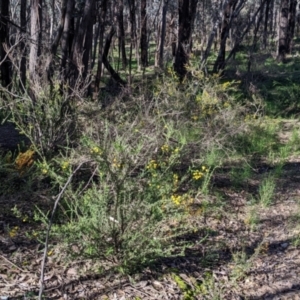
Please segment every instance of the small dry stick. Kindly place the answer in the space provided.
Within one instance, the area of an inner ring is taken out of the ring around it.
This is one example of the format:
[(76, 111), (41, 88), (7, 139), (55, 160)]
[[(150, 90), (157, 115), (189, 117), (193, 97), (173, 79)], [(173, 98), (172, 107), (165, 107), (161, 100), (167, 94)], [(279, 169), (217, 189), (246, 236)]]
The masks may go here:
[(45, 265), (47, 256), (48, 248), (49, 236), (51, 228), (53, 222), (53, 218), (54, 216), (59, 202), (67, 187), (70, 183), (72, 179), (76, 172), (80, 169), (83, 164), (90, 162), (91, 161), (86, 161), (79, 164), (79, 165), (72, 173), (69, 177), (67, 181), (61, 191), (58, 195), (54, 204), (53, 210), (52, 211), (50, 220), (48, 226), (46, 236), (45, 245), (42, 263), (41, 267), (40, 284), (39, 295), (38, 300), (42, 300), (42, 297), (44, 289), (44, 279)]
[(24, 272), (29, 272), (27, 271), (26, 271), (21, 268), (12, 262), (8, 259), (2, 255), (0, 255), (0, 257), (1, 257), (10, 264), (15, 267), (20, 271), (26, 273)]

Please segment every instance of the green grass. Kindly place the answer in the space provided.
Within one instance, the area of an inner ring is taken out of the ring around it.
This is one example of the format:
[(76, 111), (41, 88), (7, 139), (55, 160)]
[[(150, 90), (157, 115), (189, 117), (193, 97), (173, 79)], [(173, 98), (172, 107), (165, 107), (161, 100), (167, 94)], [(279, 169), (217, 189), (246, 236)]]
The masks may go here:
[(259, 203), (266, 207), (271, 205), (272, 204), (274, 200), (274, 196), (276, 185), (274, 178), (272, 176), (268, 176), (261, 181), (259, 188)]

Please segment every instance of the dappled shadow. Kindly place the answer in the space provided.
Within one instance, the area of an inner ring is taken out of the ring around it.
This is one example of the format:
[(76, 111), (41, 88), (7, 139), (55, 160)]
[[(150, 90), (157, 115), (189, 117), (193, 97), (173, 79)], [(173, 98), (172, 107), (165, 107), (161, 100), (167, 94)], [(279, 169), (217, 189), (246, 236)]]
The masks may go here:
[[(233, 168), (238, 168), (239, 164), (216, 170), (212, 182), (214, 190), (224, 194), (223, 200), (224, 204), (222, 214), (213, 211), (214, 199), (210, 199), (211, 207), (207, 214), (195, 217), (197, 230), (177, 237), (172, 242), (176, 248), (188, 242), (192, 245), (184, 249), (183, 254), (166, 257), (158, 257), (149, 264), (141, 265), (138, 271), (126, 276), (119, 275), (113, 267), (99, 274), (77, 276), (73, 279), (54, 265), (47, 267), (47, 273), (57, 272), (61, 279), (57, 285), (50, 284), (46, 286), (45, 296), (50, 300), (59, 299), (61, 294), (65, 294), (72, 299), (98, 299), (105, 295), (118, 299), (134, 295), (143, 299), (158, 299), (157, 294), (165, 293), (164, 299), (177, 299), (183, 292), (172, 280), (173, 276), (178, 276), (192, 289), (205, 283), (205, 274), (209, 274), (216, 285), (222, 285), (223, 299), (233, 299), (238, 296), (242, 299), (273, 299), (277, 297), (299, 292), (300, 288), (299, 283), (283, 276), (300, 272), (300, 263), (293, 258), (300, 250), (292, 245), (292, 238), (278, 239), (279, 231), (285, 232), (284, 227), (292, 216), (291, 212), (281, 212), (279, 205), (283, 194), (291, 195), (299, 187), (300, 177), (299, 173), (300, 163), (296, 160), (287, 163), (281, 168), (281, 172), (277, 178), (278, 199), (269, 209), (265, 215), (261, 215), (257, 223), (257, 230), (252, 231), (245, 225), (243, 217), (243, 209), (247, 204), (247, 198), (233, 193), (232, 182), (229, 175)], [(277, 165), (268, 165), (262, 161), (252, 168), (251, 181), (247, 181), (237, 188), (256, 196), (261, 179), (270, 174), (276, 169)], [(36, 241), (31, 243), (22, 239), (16, 239), (12, 245), (20, 251), (28, 250), (34, 252), (39, 245)], [(260, 293), (258, 297), (250, 293), (253, 287), (247, 285), (243, 280), (237, 281), (235, 291), (231, 291), (230, 280), (235, 277), (234, 269), (242, 270), (239, 278), (247, 278), (247, 282), (253, 282), (254, 290)], [(30, 224), (22, 224), (22, 220), (17, 218), (7, 211), (5, 222), (11, 226), (22, 226), (29, 230)], [(3, 241), (0, 250), (5, 255), (12, 252)], [(245, 262), (238, 262), (235, 256), (240, 253), (245, 253)], [(259, 285), (268, 286), (273, 285), (274, 292), (270, 289), (266, 291), (258, 289)], [(27, 203), (26, 210), (33, 206), (29, 196), (22, 200)], [(7, 203), (11, 208), (21, 200), (16, 198)], [(287, 282), (291, 282), (290, 286), (276, 286), (277, 282)], [(24, 299), (24, 295), (18, 297), (11, 297), (10, 299)], [(198, 294), (194, 299), (207, 299)], [(32, 289), (32, 295), (37, 295), (37, 289)], [(5, 199), (1, 198), (0, 205), (5, 205)], [(156, 287), (153, 281), (158, 281), (160, 285)], [(245, 266), (251, 262), (251, 269)], [(228, 278), (228, 282), (224, 282), (224, 277)], [(2, 229), (0, 235), (5, 234)], [(287, 260), (285, 257), (293, 257)]]
[(282, 116), (287, 116), (299, 114), (300, 110), (299, 97), (300, 93), (300, 89), (298, 84), (300, 79), (300, 57), (288, 57), (285, 63), (278, 63), (274, 57), (270, 54), (253, 53), (249, 70), (245, 70), (245, 65), (249, 63), (247, 55), (239, 55), (237, 59), (231, 62), (225, 73), (225, 78), (239, 80), (241, 84), (240, 88), (249, 95), (249, 99), (253, 97), (263, 100), (262, 101), (266, 106), (265, 112), (268, 114)]
[(295, 299), (294, 297), (299, 294), (300, 289), (299, 280), (297, 274), (299, 273), (300, 265), (299, 256), (300, 250), (292, 246), (292, 239), (288, 239), (286, 240), (276, 240), (271, 243), (266, 243), (261, 245), (259, 256), (251, 270), (247, 272), (247, 281), (253, 284), (248, 286), (246, 283), (242, 283), (240, 287), (241, 291), (239, 294), (240, 299)]

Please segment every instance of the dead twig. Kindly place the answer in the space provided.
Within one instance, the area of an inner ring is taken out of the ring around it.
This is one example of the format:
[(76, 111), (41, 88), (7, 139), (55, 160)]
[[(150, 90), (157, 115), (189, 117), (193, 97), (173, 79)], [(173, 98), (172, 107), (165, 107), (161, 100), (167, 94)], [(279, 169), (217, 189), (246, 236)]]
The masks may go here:
[(4, 260), (10, 264), (18, 269), (19, 271), (24, 272), (29, 272), (19, 267), (8, 259), (2, 255), (0, 255)]
[(45, 267), (48, 249), (49, 236), (55, 213), (59, 202), (65, 191), (67, 187), (70, 183), (73, 177), (83, 164), (90, 162), (91, 161), (85, 161), (78, 165), (77, 167), (72, 173), (63, 187), (61, 191), (58, 195), (55, 201), (54, 206), (51, 213), (51, 217), (48, 226), (46, 236), (44, 252), (42, 262), (41, 268), (40, 283), (39, 295), (38, 300), (42, 300), (42, 297), (44, 289), (44, 279)]

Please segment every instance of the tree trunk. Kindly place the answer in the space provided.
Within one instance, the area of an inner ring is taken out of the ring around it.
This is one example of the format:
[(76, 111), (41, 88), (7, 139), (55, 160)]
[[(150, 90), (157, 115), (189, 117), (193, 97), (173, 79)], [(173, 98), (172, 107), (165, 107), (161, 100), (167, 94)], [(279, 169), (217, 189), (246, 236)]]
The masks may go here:
[(264, 24), (263, 41), (263, 45), (265, 50), (266, 49), (268, 42), (267, 44), (268, 32), (268, 27), (270, 11), (270, 7), (271, 1), (274, 1), (272, 0), (267, 0), (266, 5), (265, 11)]
[(7, 0), (3, 0), (1, 1), (0, 12), (1, 12), (0, 17), (0, 61), (1, 81), (3, 86), (8, 86), (10, 83), (10, 61), (8, 57), (6, 57), (6, 52), (3, 45), (4, 44), (8, 43), (9, 33), (8, 23), (9, 17), (9, 1)]
[[(214, 24), (211, 32), (209, 36), (205, 51), (203, 53), (201, 60), (201, 69), (204, 69), (206, 73), (207, 71), (207, 70), (205, 66), (207, 59), (210, 53), (211, 48), (213, 44), (213, 42), (218, 33), (218, 31), (221, 19), (222, 19), (222, 14), (223, 12), (220, 6), (220, 13), (217, 14), (215, 18)], [(204, 10), (203, 11), (204, 13)]]
[(253, 39), (252, 48), (255, 52), (256, 46), (257, 48), (258, 38), (258, 34), (262, 20), (263, 20), (264, 12), (264, 8), (266, 1), (261, 0), (261, 6), (259, 16), (257, 21), (255, 25), (253, 36)]
[(62, 0), (61, 9), (61, 17), (59, 26), (57, 30), (56, 36), (51, 45), (51, 53), (54, 57), (56, 55), (57, 49), (62, 36), (63, 31), (64, 27), (66, 14), (67, 10), (67, 4), (68, 0)]
[(286, 57), (286, 55), (288, 48), (287, 42), (288, 30), (288, 24), (289, 4), (289, 0), (281, 0), (280, 16), (279, 25), (279, 36), (278, 53), (277, 60), (280, 62), (284, 62)]
[(214, 73), (216, 73), (220, 71), (220, 70), (224, 70), (225, 66), (225, 64), (226, 42), (229, 34), (229, 31), (231, 26), (233, 13), (237, 4), (238, 0), (229, 0), (225, 6), (223, 15), (223, 19), (221, 27), (221, 36), (219, 53), (214, 65)]
[(72, 70), (73, 72), (71, 78), (71, 84), (74, 84), (78, 77), (78, 76), (82, 76), (84, 80), (87, 73), (85, 72), (88, 70), (87, 59), (83, 60), (84, 51), (90, 51), (90, 49), (85, 49), (86, 46), (85, 41), (89, 32), (87, 32), (90, 27), (90, 23), (94, 24), (93, 23), (93, 12), (94, 8), (95, 0), (86, 0), (84, 7), (83, 14), (78, 25), (78, 31), (74, 41), (74, 49), (72, 55), (72, 61), (74, 65)]
[(75, 4), (74, 0), (67, 0), (67, 5), (66, 12), (63, 29), (61, 40), (61, 49), (62, 53), (61, 66), (61, 71), (63, 78), (64, 81), (67, 81), (67, 73), (68, 75), (67, 66), (67, 61), (70, 60), (71, 52), (71, 47), (73, 43), (74, 37), (74, 12)]
[(179, 29), (178, 32), (178, 41), (175, 58), (174, 67), (175, 72), (176, 72), (182, 81), (187, 72), (186, 66), (187, 66), (189, 59), (189, 55), (191, 51), (190, 47), (191, 41), (192, 29), (194, 17), (196, 13), (196, 9), (198, 0), (178, 0)]
[(131, 27), (131, 40), (129, 64), (129, 75), (131, 78), (132, 62), (132, 49), (135, 48), (136, 56), (137, 69), (141, 68), (140, 67), (140, 62), (139, 51), (137, 34), (136, 15), (136, 9), (135, 0), (128, 0), (129, 7), (129, 11)]
[(274, 0), (271, 2), (270, 11), (270, 25), (271, 39), (274, 40), (278, 32), (276, 32), (277, 19), (278, 11), (276, 4), (275, 6), (275, 2)]
[(158, 55), (158, 59), (157, 66), (161, 68), (163, 68), (164, 52), (164, 45), (166, 33), (166, 17), (168, 6), (168, 4), (169, 0), (163, 0), (162, 14), (161, 29), (159, 47), (158, 51), (159, 51)]
[(47, 59), (47, 62), (45, 68), (47, 72), (47, 78), (52, 88), (52, 79), (54, 71), (53, 68), (53, 59), (56, 55), (58, 46), (61, 39), (64, 27), (65, 19), (67, 8), (67, 1), (69, 0), (62, 0), (61, 11), (61, 17), (59, 27), (58, 27), (56, 35), (51, 45), (49, 56)]
[(108, 54), (111, 43), (113, 36), (115, 33), (115, 29), (112, 27), (106, 39), (106, 42), (103, 51), (102, 59), (103, 63), (113, 79), (114, 80), (119, 84), (122, 86), (126, 85), (126, 81), (123, 80), (116, 71), (112, 67), (107, 59)]
[(20, 86), (21, 90), (25, 91), (26, 83), (26, 58), (27, 54), (25, 41), (25, 35), (27, 22), (26, 19), (26, 12), (27, 0), (21, 0), (20, 15), (20, 22), (22, 33), (24, 36), (21, 40), (20, 43), (20, 50), (22, 57), (21, 56), (20, 69)]
[[(91, 55), (92, 51), (93, 41), (93, 21), (95, 16), (94, 12), (94, 8), (92, 8), (91, 20), (88, 22), (87, 31), (85, 38), (83, 52), (83, 56), (82, 61), (84, 66), (83, 73), (83, 78), (87, 78), (88, 75), (90, 70), (89, 65)], [(95, 5), (95, 3), (92, 4)]]
[(124, 5), (123, 0), (119, 0), (118, 3), (117, 21), (118, 23), (118, 35), (119, 49), (119, 53), (121, 53), (122, 63), (123, 70), (124, 69), (126, 69), (127, 65), (127, 61), (125, 45), (125, 37), (124, 22), (123, 15)]
[(287, 38), (287, 53), (291, 54), (292, 50), (294, 34), (295, 30), (296, 18), (297, 4), (297, 0), (290, 0), (289, 15), (288, 25)]
[(268, 0), (263, 0), (258, 8), (255, 13), (253, 13), (252, 17), (248, 22), (247, 26), (241, 34), (237, 41), (235, 41), (235, 45), (234, 46), (228, 55), (225, 61), (224, 62), (224, 67), (226, 64), (230, 59), (236, 52), (239, 46), (248, 32), (249, 32), (251, 27), (255, 22), (256, 18), (258, 14), (262, 9), (264, 7), (265, 3)]
[(140, 40), (141, 56), (141, 63), (144, 68), (148, 66), (148, 47), (147, 38), (148, 40), (147, 33), (147, 0), (141, 0), (141, 36)]
[(99, 23), (100, 21), (99, 28), (100, 32), (99, 39), (98, 54), (97, 71), (95, 79), (95, 95), (97, 95), (99, 91), (100, 87), (100, 83), (102, 75), (102, 65), (103, 61), (102, 59), (103, 47), (103, 43), (105, 27), (105, 23), (107, 10), (107, 6), (108, 0), (103, 0), (101, 5), (100, 18)]
[(169, 37), (169, 42), (171, 46), (172, 51), (173, 61), (175, 62), (176, 51), (177, 47), (177, 37), (178, 29), (176, 24), (175, 17), (173, 13), (171, 13), (171, 19), (169, 27), (170, 32)]
[(41, 4), (41, 0), (31, 0), (31, 22), (30, 43), (29, 65), (29, 73), (30, 79), (32, 82), (36, 81), (37, 70), (37, 66), (38, 58), (40, 51), (41, 39), (40, 41), (41, 35), (41, 20), (41, 10), (40, 8)]

